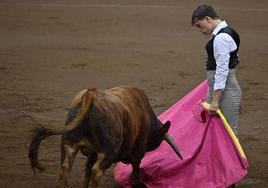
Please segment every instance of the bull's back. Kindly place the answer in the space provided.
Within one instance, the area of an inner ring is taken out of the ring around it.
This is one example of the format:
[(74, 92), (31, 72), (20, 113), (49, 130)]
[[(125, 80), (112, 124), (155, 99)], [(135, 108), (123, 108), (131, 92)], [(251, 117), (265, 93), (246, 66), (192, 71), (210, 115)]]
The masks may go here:
[(145, 94), (140, 89), (129, 87), (122, 86), (124, 87), (117, 87), (105, 90), (97, 89), (93, 91), (89, 89), (83, 90), (81, 91), (75, 96), (66, 120), (66, 124), (71, 122), (79, 111), (79, 106), (82, 96), (87, 92), (91, 92), (95, 95), (95, 99), (92, 102), (92, 108), (89, 114), (90, 121), (84, 121), (90, 124), (82, 126), (88, 126), (90, 132), (95, 132), (97, 127), (101, 127), (101, 131), (94, 133), (99, 139), (99, 144), (104, 139), (110, 140), (113, 146), (115, 151), (118, 155), (119, 160), (130, 158), (128, 155), (141, 146), (145, 146), (147, 139), (149, 130), (153, 120), (155, 117), (148, 100)]

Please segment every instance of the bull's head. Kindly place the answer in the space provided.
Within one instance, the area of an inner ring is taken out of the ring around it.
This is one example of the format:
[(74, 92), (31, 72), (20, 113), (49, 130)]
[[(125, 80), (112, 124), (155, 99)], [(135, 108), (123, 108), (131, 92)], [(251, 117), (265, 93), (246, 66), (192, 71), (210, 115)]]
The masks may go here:
[(168, 133), (169, 127), (170, 129), (170, 123), (171, 125), (170, 121), (167, 121), (160, 129), (160, 134), (163, 140), (165, 140), (172, 148), (178, 156), (182, 159), (183, 159), (183, 158), (175, 142), (172, 138)]

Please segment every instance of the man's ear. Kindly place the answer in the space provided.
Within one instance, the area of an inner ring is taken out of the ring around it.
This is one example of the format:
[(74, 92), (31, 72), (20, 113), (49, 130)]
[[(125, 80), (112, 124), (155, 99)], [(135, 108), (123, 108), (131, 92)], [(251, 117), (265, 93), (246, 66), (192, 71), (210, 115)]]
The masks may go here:
[(205, 18), (209, 24), (210, 22), (211, 24), (212, 18), (208, 16), (205, 16)]

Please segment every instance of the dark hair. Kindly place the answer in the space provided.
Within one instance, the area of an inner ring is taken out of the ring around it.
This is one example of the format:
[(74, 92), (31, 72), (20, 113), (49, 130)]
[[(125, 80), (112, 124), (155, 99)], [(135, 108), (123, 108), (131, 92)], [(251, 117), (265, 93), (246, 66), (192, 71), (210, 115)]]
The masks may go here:
[(219, 18), (217, 14), (213, 8), (213, 7), (204, 4), (199, 6), (193, 11), (192, 16), (192, 20), (191, 24), (193, 25), (199, 20), (205, 17), (206, 16), (208, 16), (213, 19), (218, 18)]

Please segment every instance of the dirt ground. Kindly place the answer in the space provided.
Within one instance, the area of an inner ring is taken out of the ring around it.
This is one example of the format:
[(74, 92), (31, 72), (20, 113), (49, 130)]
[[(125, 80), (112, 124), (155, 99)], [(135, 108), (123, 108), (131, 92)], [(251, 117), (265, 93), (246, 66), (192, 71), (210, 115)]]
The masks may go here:
[[(155, 111), (158, 115), (170, 106), (205, 79), (206, 75), (205, 68), (206, 53), (204, 47), (208, 38), (197, 32), (190, 24), (191, 11), (201, 3), (193, 0), (164, 0), (105, 0), (101, 1), (83, 0), (72, 1), (68, 0), (0, 0), (0, 142), (0, 188), (48, 188), (57, 186), (59, 166), (59, 137), (49, 138), (42, 143), (40, 153), (41, 162), (46, 166), (47, 171), (39, 176), (34, 176), (29, 166), (26, 149), (30, 130), (35, 126), (62, 127), (64, 123), (68, 108), (73, 96), (81, 89), (90, 87), (108, 88), (120, 85), (130, 85), (143, 89), (148, 96)], [(227, 20), (230, 25), (240, 33), (241, 39), (240, 58), (241, 62), (237, 70), (238, 76), (243, 92), (243, 100), (239, 131), (239, 137), (250, 164), (248, 175), (236, 186), (243, 188), (268, 188), (268, 130), (267, 126), (268, 118), (268, 20), (268, 5), (267, 0), (237, 0), (213, 1), (201, 1), (213, 5), (221, 17)], [(71, 187), (77, 187), (82, 177), (85, 158), (79, 155), (74, 165), (70, 181)], [(102, 181), (101, 186), (106, 188), (113, 187), (113, 169), (109, 168)]]

